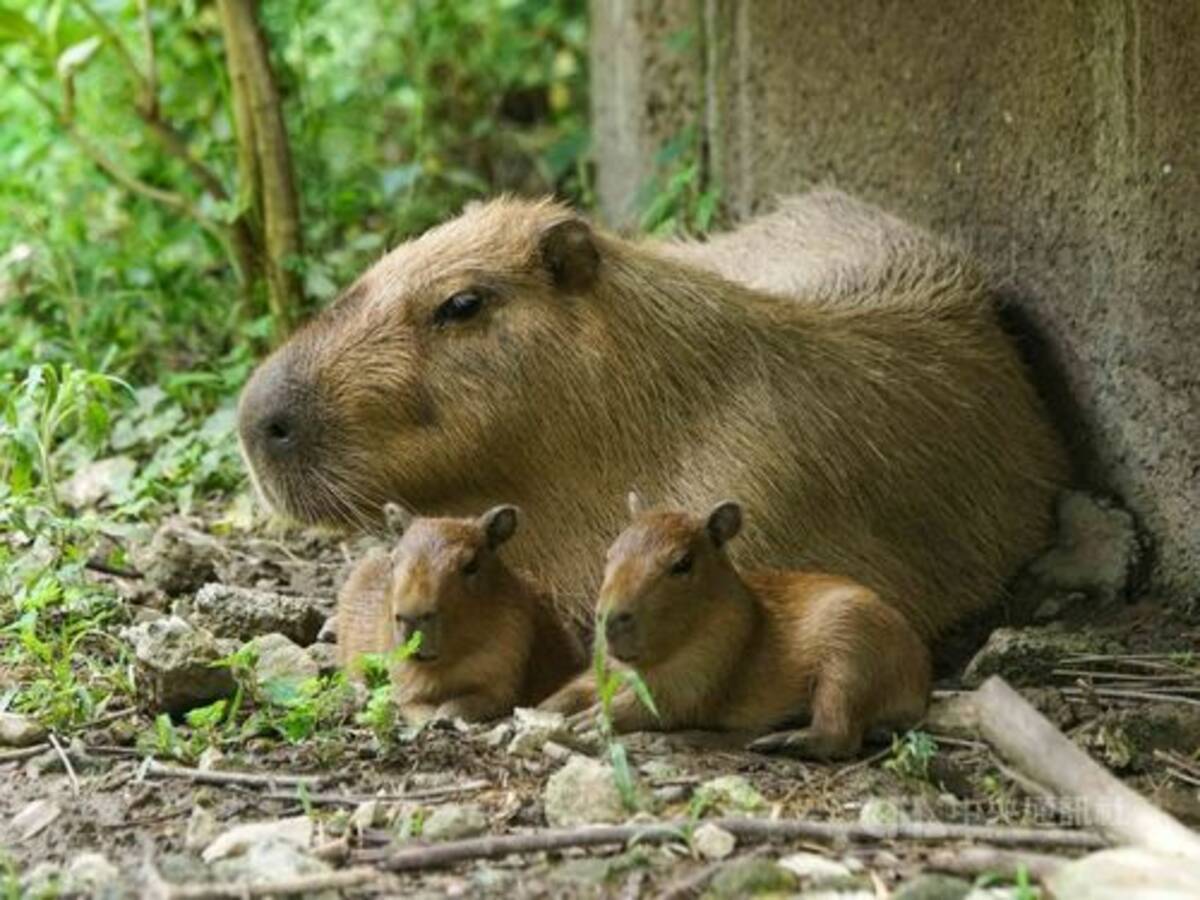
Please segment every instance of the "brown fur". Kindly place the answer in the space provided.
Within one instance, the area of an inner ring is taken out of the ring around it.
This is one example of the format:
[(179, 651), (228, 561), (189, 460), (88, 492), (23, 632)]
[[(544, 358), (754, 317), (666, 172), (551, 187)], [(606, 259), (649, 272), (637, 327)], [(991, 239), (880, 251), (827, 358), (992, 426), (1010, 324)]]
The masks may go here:
[[(725, 555), (724, 542), (741, 526), (715, 540), (705, 520), (672, 510), (638, 515), (611, 547), (598, 607), (607, 628), (610, 653), (639, 672), (650, 691), (660, 718), (656, 718), (628, 689), (614, 698), (613, 723), (617, 731), (697, 728), (759, 733), (801, 716), (812, 720), (801, 741), (789, 744), (810, 756), (841, 756), (856, 753), (868, 727), (910, 727), (922, 717), (928, 695), (931, 665), (925, 644), (903, 616), (863, 585), (839, 576), (799, 571), (761, 571), (743, 577)], [(543, 707), (569, 714), (594, 703), (594, 677), (588, 672), (546, 701)], [(684, 557), (692, 561), (688, 572), (671, 572)]]
[[(458, 515), (510, 498), (529, 513), (531, 529), (512, 559), (584, 614), (599, 582), (601, 552), (624, 518), (617, 498), (631, 485), (666, 503), (703, 509), (723, 496), (739, 496), (757, 512), (736, 554), (743, 565), (804, 567), (854, 576), (901, 610), (926, 639), (997, 599), (1007, 581), (1048, 542), (1052, 499), (1065, 476), (1064, 455), (1016, 353), (1001, 329), (985, 286), (966, 259), (920, 230), (836, 192), (824, 191), (785, 201), (777, 211), (707, 243), (633, 243), (593, 229), (560, 204), (504, 199), (484, 204), (392, 251), (260, 368), (243, 394), (239, 430), (257, 485), (268, 501), (297, 518), (368, 528), (387, 499), (426, 513)], [(470, 289), (487, 295), (481, 313), (466, 321), (440, 322), (436, 310), (455, 292)], [(295, 439), (272, 449), (264, 435), (283, 410)]]
[(508, 535), (490, 541), (487, 515), (478, 519), (414, 519), (390, 554), (376, 553), (363, 558), (339, 596), (339, 657), (345, 665), (360, 653), (388, 651), (407, 641), (414, 629), (423, 633), (417, 654), (392, 666), (396, 702), (407, 719), (420, 722), (433, 716), (481, 721), (505, 715), (516, 706), (535, 706), (584, 666), (584, 651), (577, 637), (561, 623), (547, 595), (510, 569), (496, 552)]

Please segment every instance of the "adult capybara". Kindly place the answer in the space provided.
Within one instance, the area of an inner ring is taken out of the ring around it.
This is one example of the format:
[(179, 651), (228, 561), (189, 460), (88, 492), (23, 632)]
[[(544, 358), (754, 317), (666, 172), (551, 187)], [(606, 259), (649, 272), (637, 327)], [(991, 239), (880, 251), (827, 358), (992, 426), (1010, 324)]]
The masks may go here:
[[(622, 688), (612, 700), (611, 721), (615, 731), (705, 729), (759, 733), (801, 717), (810, 720), (805, 729), (771, 736), (766, 745), (819, 759), (856, 754), (869, 727), (912, 728), (924, 714), (931, 676), (930, 653), (906, 617), (864, 586), (841, 576), (796, 570), (739, 571), (726, 556), (727, 544), (742, 530), (743, 514), (737, 502), (723, 501), (702, 518), (674, 509), (642, 511), (631, 496), (632, 521), (609, 549), (598, 605), (610, 655), (639, 672), (655, 704), (652, 712), (629, 687)], [(543, 709), (579, 715), (597, 704), (595, 673), (585, 672), (544, 702)]]
[(964, 257), (923, 232), (838, 192), (822, 191), (783, 202), (778, 211), (707, 243), (637, 243), (600, 231), (557, 202), (502, 199), (469, 208), (460, 217), (392, 250), (259, 367), (244, 392), (239, 413), (240, 438), (259, 491), (273, 507), (302, 520), (369, 528), (386, 500), (427, 514), (458, 515), (510, 500), (526, 510), (530, 527), (512, 561), (587, 612), (600, 578), (604, 549), (625, 518), (620, 499), (633, 486), (658, 502), (696, 509), (736, 495), (757, 512), (735, 556), (742, 565), (805, 568), (851, 575), (903, 610), (926, 639), (997, 597), (1006, 581), (1049, 540), (1052, 498), (1065, 475), (1064, 455), (1014, 348), (1003, 333), (984, 282)]

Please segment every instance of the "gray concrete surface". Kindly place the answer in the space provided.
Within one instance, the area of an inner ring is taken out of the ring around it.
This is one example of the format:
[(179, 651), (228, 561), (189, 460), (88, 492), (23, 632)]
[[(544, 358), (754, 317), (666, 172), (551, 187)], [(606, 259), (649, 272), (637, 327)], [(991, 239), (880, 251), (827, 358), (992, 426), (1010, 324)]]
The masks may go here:
[(721, 186), (726, 211), (737, 218), (769, 205), (774, 195), (832, 183), (963, 242), (993, 269), (1086, 484), (1111, 492), (1130, 507), (1154, 542), (1153, 586), (1179, 599), (1200, 594), (1200, 89), (1200, 3), (1195, 0), (1009, 0), (1005, 3), (861, 0), (834, 6), (806, 0), (593, 0), (594, 140), (602, 211), (616, 225), (633, 221), (638, 190), (652, 174), (655, 151), (690, 122), (703, 130), (710, 174)]

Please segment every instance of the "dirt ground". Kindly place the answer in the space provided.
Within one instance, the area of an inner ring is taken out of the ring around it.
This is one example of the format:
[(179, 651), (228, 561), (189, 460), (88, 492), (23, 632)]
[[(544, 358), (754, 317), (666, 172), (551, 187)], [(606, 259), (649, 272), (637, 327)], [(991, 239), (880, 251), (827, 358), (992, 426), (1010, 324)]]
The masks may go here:
[[(199, 856), (204, 841), (238, 823), (308, 815), (317, 823), (314, 841), (336, 867), (363, 861), (365, 852), (405, 844), (415, 821), (429, 822), (440, 807), (467, 807), (476, 820), (463, 834), (506, 834), (546, 828), (545, 800), (548, 780), (564, 766), (569, 751), (553, 742), (530, 754), (510, 753), (507, 726), (436, 723), (386, 749), (364, 728), (351, 726), (297, 744), (255, 737), (228, 745), (218, 769), (321, 777), (302, 792), (293, 787), (200, 784), (148, 774), (135, 744), (154, 725), (150, 710), (132, 710), (74, 734), (59, 735), (74, 765), (68, 775), (51, 749), (24, 760), (0, 749), (0, 842), (29, 886), (36, 868), (66, 867), (83, 852), (98, 852), (117, 867), (130, 896), (143, 895), (156, 873), (169, 882), (202, 882), (214, 877)], [(1003, 762), (977, 735), (940, 731), (936, 718), (925, 727), (938, 744), (922, 766), (891, 746), (875, 746), (851, 763), (817, 764), (725, 747), (703, 736), (634, 735), (624, 742), (647, 799), (642, 820), (683, 819), (696, 811), (696, 795), (711, 778), (740, 775), (759, 797), (714, 802), (701, 815), (744, 815), (851, 822), (927, 822), (1074, 827), (1071, 808), (1046, 799), (1033, 783)], [(1033, 653), (1030, 666), (1011, 658), (996, 664), (1055, 724), (1132, 786), (1189, 825), (1200, 826), (1200, 668), (1200, 626), (1195, 612), (1141, 597), (1135, 602), (1067, 610), (1063, 633), (1086, 632), (1107, 647), (1103, 653), (1051, 659), (1044, 648)], [(728, 857), (713, 861), (681, 841), (483, 859), (381, 878), (345, 892), (345, 896), (684, 896), (720, 888), (720, 872), (745, 860), (780, 860), (797, 853), (820, 854), (848, 871), (836, 887), (845, 896), (886, 896), (924, 871), (952, 869), (955, 843), (902, 840), (833, 844), (791, 840), (771, 843), (738, 842)], [(208, 575), (228, 584), (331, 599), (348, 563), (364, 546), (306, 532), (271, 536), (223, 536), (209, 545)], [(175, 602), (146, 578), (96, 573), (126, 596), (131, 621), (168, 610)], [(61, 811), (46, 827), (21, 842), (1, 829), (38, 800), (51, 800)], [(1097, 692), (1096, 686), (1147, 685), (1145, 664), (1156, 659), (1184, 674), (1166, 682), (1172, 690)], [(939, 698), (963, 687), (956, 677), (938, 683)], [(1036, 847), (1036, 851), (1074, 857), (1079, 849)], [(363, 810), (371, 794), (415, 799), (387, 800)], [(805, 875), (788, 889), (796, 893), (813, 881)]]

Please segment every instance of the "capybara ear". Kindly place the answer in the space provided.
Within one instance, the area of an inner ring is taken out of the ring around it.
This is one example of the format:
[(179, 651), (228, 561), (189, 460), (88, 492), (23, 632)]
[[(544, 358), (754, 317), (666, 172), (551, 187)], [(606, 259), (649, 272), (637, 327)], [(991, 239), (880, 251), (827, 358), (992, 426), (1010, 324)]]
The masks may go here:
[(479, 522), (485, 533), (489, 548), (494, 549), (508, 540), (516, 531), (519, 519), (519, 512), (517, 507), (510, 505), (502, 505), (493, 508), (482, 515)]
[(568, 218), (547, 227), (540, 235), (538, 247), (541, 261), (557, 287), (566, 291), (575, 292), (586, 290), (595, 279), (601, 260), (589, 225), (580, 218)]
[(739, 533), (742, 523), (742, 508), (736, 501), (723, 501), (714, 507), (710, 513), (706, 523), (706, 529), (715, 546), (719, 548)]
[(635, 519), (643, 513), (646, 507), (644, 500), (636, 491), (630, 491), (627, 496), (627, 507), (631, 518)]
[(383, 511), (384, 519), (387, 530), (394, 537), (402, 536), (414, 519), (413, 513), (398, 503), (389, 502), (384, 504)]

